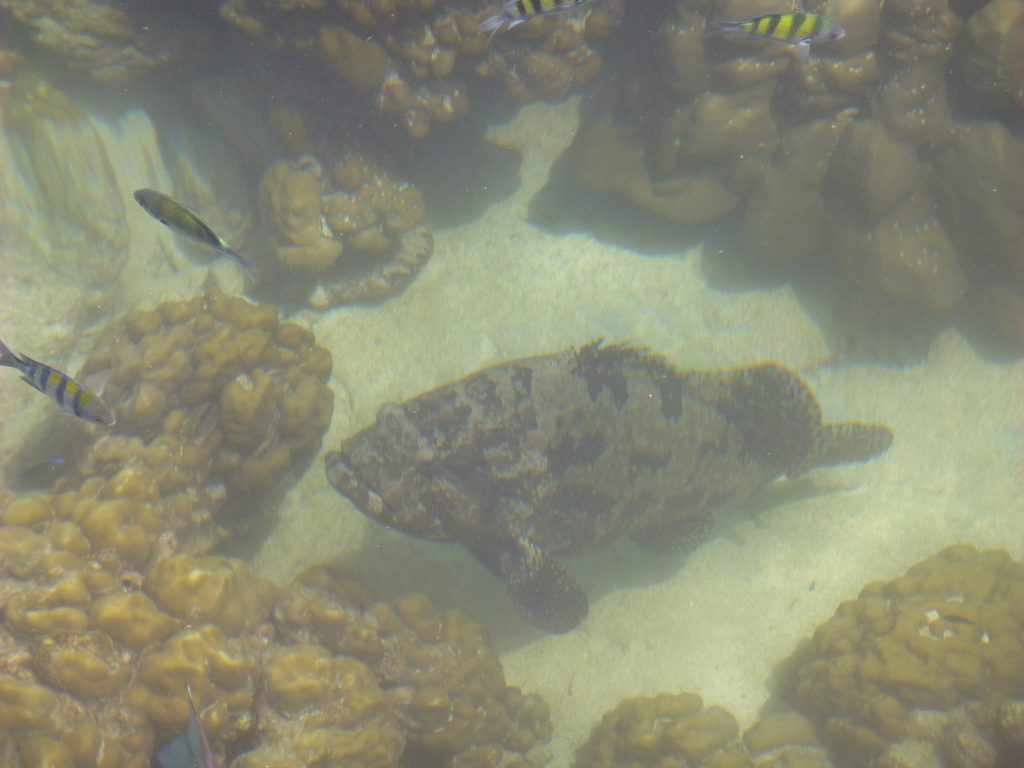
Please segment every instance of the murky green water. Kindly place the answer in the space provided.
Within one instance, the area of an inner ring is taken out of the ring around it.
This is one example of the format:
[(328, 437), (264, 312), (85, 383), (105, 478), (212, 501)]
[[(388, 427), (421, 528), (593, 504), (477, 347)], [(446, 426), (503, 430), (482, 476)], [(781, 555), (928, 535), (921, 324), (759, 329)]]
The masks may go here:
[[(491, 33), (480, 22), (529, 10), (466, 0), (239, 1), (174, 4), (0, 0), (0, 339), (10, 349), (0, 381), (0, 763), (16, 768), (209, 768), (196, 725), (208, 739), (213, 764), (240, 768), (332, 768), (336, 766), (778, 766), (1002, 768), (1024, 764), (1024, 579), (1021, 516), (1024, 168), (1022, 0), (842, 0), (793, 9), (761, 0), (588, 0)], [(780, 13), (820, 14), (752, 23), (768, 40), (705, 34), (717, 23)], [(835, 29), (843, 35), (812, 40), (805, 63), (796, 29)], [(117, 417), (112, 427), (91, 423), (95, 397)]]

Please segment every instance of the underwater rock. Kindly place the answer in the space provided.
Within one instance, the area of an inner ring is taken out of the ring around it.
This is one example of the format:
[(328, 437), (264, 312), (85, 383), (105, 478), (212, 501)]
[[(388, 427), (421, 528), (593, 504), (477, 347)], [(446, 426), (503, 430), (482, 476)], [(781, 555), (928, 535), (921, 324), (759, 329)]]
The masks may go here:
[(605, 544), (625, 534), (650, 549), (684, 551), (698, 545), (708, 533), (715, 510), (727, 501), (745, 498), (776, 477), (797, 475), (816, 466), (869, 459), (886, 450), (893, 436), (887, 427), (863, 424), (823, 424), (815, 396), (797, 375), (775, 364), (715, 372), (677, 370), (661, 357), (635, 349), (594, 343), (578, 350), (518, 360), (490, 368), (401, 404), (383, 405), (375, 422), (326, 456), (327, 477), (337, 490), (370, 517), (387, 526), (428, 540), (461, 542), (506, 584), (516, 609), (525, 620), (551, 632), (569, 631), (585, 618), (589, 605), (583, 589), (554, 558)]
[(85, 112), (49, 83), (31, 74), (17, 76), (8, 96), (11, 102), (9, 119), (4, 124), (11, 130), (13, 155), (23, 181), (9, 205), (16, 204), (33, 215), (18, 233), (41, 262), (63, 277), (88, 286), (108, 286), (117, 278), (128, 256), (129, 238), (124, 199), (100, 133)]
[(794, 655), (786, 684), (797, 707), (816, 723), (832, 755), (845, 768), (878, 768), (882, 766), (933, 766), (937, 768), (971, 768), (1019, 765), (1024, 761), (1024, 749), (1015, 735), (1024, 691), (1024, 566), (1002, 551), (979, 551), (968, 545), (956, 545), (922, 562), (894, 581), (869, 583), (856, 599), (844, 602), (829, 621), (818, 628), (809, 644)]

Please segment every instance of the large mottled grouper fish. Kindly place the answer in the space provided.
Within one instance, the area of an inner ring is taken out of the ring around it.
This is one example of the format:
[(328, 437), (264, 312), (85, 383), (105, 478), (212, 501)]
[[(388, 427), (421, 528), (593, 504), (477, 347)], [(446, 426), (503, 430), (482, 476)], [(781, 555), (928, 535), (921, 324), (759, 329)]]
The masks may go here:
[(640, 349), (596, 342), (575, 351), (513, 361), (484, 370), (400, 404), (384, 404), (375, 423), (350, 438), (325, 458), (329, 482), (368, 516), (391, 528), (434, 541), (459, 541), (504, 582), (518, 612), (528, 622), (552, 633), (571, 630), (585, 618), (589, 605), (583, 589), (554, 557), (600, 546), (624, 534), (653, 551), (684, 551), (697, 545), (709, 532), (712, 515), (723, 503), (746, 497), (774, 478), (796, 476), (816, 466), (869, 460), (886, 450), (893, 438), (886, 426), (855, 423), (823, 424), (819, 404), (801, 377), (774, 363), (723, 371), (679, 371), (662, 358)]

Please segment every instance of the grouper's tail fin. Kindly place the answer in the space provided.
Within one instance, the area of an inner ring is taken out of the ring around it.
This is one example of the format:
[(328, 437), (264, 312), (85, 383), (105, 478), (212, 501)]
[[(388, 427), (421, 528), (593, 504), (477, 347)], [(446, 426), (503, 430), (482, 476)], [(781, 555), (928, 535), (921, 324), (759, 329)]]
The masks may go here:
[(810, 466), (824, 466), (867, 461), (876, 457), (888, 449), (894, 438), (893, 432), (887, 426), (855, 422), (846, 422), (822, 425), (821, 432), (810, 458)]

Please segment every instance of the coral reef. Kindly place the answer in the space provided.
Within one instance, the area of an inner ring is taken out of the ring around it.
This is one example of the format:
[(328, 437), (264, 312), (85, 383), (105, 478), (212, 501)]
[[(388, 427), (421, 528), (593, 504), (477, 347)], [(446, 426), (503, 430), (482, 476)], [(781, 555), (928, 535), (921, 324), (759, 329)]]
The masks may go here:
[(813, 725), (809, 720), (794, 712), (785, 711), (765, 716), (743, 734), (743, 742), (752, 760), (753, 768), (833, 768), (833, 764), (824, 748), (819, 741)]
[[(279, 160), (267, 167), (260, 184), (260, 206), (271, 234), (274, 269), (286, 281), (298, 281), (305, 286), (307, 305), (320, 310), (344, 304), (379, 301), (402, 290), (413, 280), (433, 252), (432, 235), (420, 227), (424, 217), (423, 194), (413, 185), (396, 181), (364, 157), (349, 155), (333, 167), (328, 177), (318, 161), (308, 156), (294, 162)], [(332, 270), (347, 250), (345, 258)], [(362, 267), (352, 275), (352, 267)]]
[(789, 683), (794, 704), (817, 723), (823, 738), (839, 764), (853, 768), (988, 768), (1021, 764), (1024, 754), (1021, 730), (1024, 689), (1024, 567), (1003, 551), (978, 551), (967, 545), (955, 545), (913, 567), (902, 578), (869, 584), (856, 599), (841, 604), (833, 618), (817, 629), (808, 646), (795, 655)]
[[(675, 0), (659, 18), (653, 9), (631, 9), (621, 38), (635, 41), (641, 28), (657, 27), (656, 44), (641, 53), (593, 100), (548, 192), (564, 198), (581, 189), (602, 199), (626, 200), (642, 222), (652, 215), (677, 228), (705, 228), (736, 214), (742, 236), (733, 247), (747, 258), (775, 265), (827, 263), (838, 291), (862, 297), (882, 296), (895, 317), (905, 306), (948, 321), (964, 299), (994, 315), (992, 325), (1020, 343), (1020, 292), (997, 287), (1011, 260), (1018, 275), (1024, 204), (1017, 183), (997, 177), (1018, 153), (1011, 119), (1022, 103), (1020, 31), (1024, 18), (1019, 2), (951, 3), (946, 0), (858, 0), (852, 3), (813, 3), (805, 9), (825, 14), (847, 30), (842, 40), (814, 46), (810, 63), (800, 66), (784, 45), (704, 35), (711, 21), (746, 18), (778, 8), (755, 0), (710, 4), (696, 0)], [(968, 212), (988, 207), (995, 200), (996, 230), (979, 249), (987, 221)], [(993, 249), (1018, 255), (1003, 257), (994, 281), (989, 254)]]
[[(182, 689), (187, 683), (204, 707), (204, 726), (211, 738), (229, 740), (248, 729), (253, 691), (254, 650), (237, 633), (249, 630), (269, 612), (274, 590), (237, 562), (216, 558), (158, 560), (148, 573), (119, 558), (117, 550), (90, 539), (91, 515), (76, 519), (61, 497), (49, 500), (37, 495), (12, 499), (3, 507), (3, 525), (0, 529), (0, 649), (4, 655), (0, 676), (0, 753), (15, 761), (10, 768), (62, 766), (69, 768), (143, 768), (149, 765), (154, 746), (184, 728), (186, 708)], [(231, 607), (220, 615), (203, 609)], [(182, 594), (195, 601), (196, 609), (181, 600)]]
[(647, 765), (663, 768), (748, 768), (750, 760), (738, 739), (739, 727), (733, 715), (720, 707), (704, 708), (701, 697), (692, 693), (660, 694), (654, 697), (626, 699), (604, 716), (578, 754), (576, 764), (580, 768), (636, 768)]
[(1013, 0), (993, 0), (985, 4), (969, 18), (964, 33), (957, 42), (956, 63), (960, 75), (975, 91), (1020, 108), (1024, 107), (1024, 49), (1020, 44), (1024, 29), (1024, 7)]
[(451, 8), (434, 0), (393, 1), (353, 0), (337, 3), (295, 3), (288, 0), (228, 0), (220, 6), (221, 18), (272, 49), (297, 51), (317, 56), (335, 76), (354, 90), (373, 97), (379, 110), (397, 115), (410, 137), (424, 138), (434, 123), (453, 121), (469, 112), (469, 86), (493, 79), (500, 80), (509, 94), (520, 100), (561, 98), (572, 89), (590, 81), (600, 69), (601, 59), (592, 46), (606, 39), (616, 22), (606, 9), (590, 5), (577, 11), (533, 20), (509, 34), (490, 39), (478, 27), (485, 15), (496, 12), (494, 7), (481, 7), (477, 13)]
[(168, 62), (171, 58), (170, 52), (162, 47), (162, 37), (147, 34), (146, 23), (134, 19), (124, 4), (95, 0), (67, 3), (56, 0), (0, 0), (0, 8), (9, 12), (15, 20), (29, 29), (34, 42), (49, 53), (63, 59), (68, 66), (85, 73), (101, 83), (124, 84)]
[(333, 652), (357, 659), (371, 668), (395, 712), (412, 754), (419, 754), (426, 762), (443, 758), (454, 765), (507, 766), (543, 766), (550, 758), (544, 746), (552, 734), (547, 707), (542, 700), (506, 685), (499, 660), (491, 648), (485, 630), (457, 610), (440, 614), (423, 595), (408, 595), (389, 603), (373, 603), (364, 588), (338, 567), (319, 566), (305, 571), (284, 591), (275, 608), (273, 622), (281, 641), (319, 644)]
[(98, 336), (96, 347), (83, 365), (83, 373), (107, 376), (105, 399), (118, 413), (117, 431), (96, 441), (80, 464), (81, 477), (104, 474), (134, 461), (150, 467), (162, 495), (198, 490), (212, 499), (262, 492), (278, 487), (285, 476), (304, 465), (316, 451), (333, 413), (333, 396), (326, 383), (331, 373), (331, 353), (316, 344), (312, 334), (297, 324), (280, 322), (276, 310), (213, 290), (191, 300), (166, 302), (152, 309), (136, 309), (108, 325)]
[(233, 768), (339, 768), (343, 766), (395, 768), (400, 760), (433, 759), (440, 765), (543, 766), (551, 727), (545, 703), (505, 685), (503, 672), (482, 628), (458, 613), (438, 614), (425, 598), (413, 594), (389, 603), (372, 603), (366, 589), (335, 568), (317, 567), (303, 574), (275, 601), (277, 591), (234, 558), (156, 554), (148, 566), (137, 571), (110, 551), (90, 545), (77, 521), (55, 517), (39, 495), (6, 500), (0, 530), (0, 754), (13, 757), (11, 768), (145, 768), (154, 750), (185, 728), (185, 685), (190, 686), (208, 738), (219, 755), (227, 755)]

